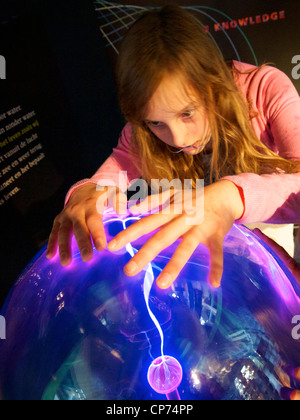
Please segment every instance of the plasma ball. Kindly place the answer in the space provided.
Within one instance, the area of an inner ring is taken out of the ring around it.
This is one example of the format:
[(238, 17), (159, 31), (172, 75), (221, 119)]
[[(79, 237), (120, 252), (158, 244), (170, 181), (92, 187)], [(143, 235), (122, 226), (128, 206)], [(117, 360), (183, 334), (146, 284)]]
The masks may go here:
[[(123, 268), (151, 237), (152, 233), (146, 234), (116, 253), (106, 249), (98, 253), (95, 249), (93, 261), (83, 263), (75, 238), (72, 239), (73, 262), (67, 268), (61, 266), (58, 255), (52, 260), (46, 259), (46, 246), (37, 254), (19, 276), (0, 313), (0, 400), (118, 400), (123, 401), (165, 399), (170, 401), (183, 400), (282, 400), (286, 394), (286, 368), (300, 366), (300, 285), (276, 254), (250, 230), (241, 225), (234, 225), (223, 241), (224, 267), (221, 287), (217, 289), (211, 287), (208, 281), (210, 261), (206, 246), (200, 243), (171, 288), (162, 292), (154, 282), (176, 251), (179, 241), (162, 251), (136, 276), (129, 278), (123, 273)], [(105, 232), (108, 241), (144, 216), (121, 218), (111, 210), (102, 215)]]
[(165, 394), (169, 394), (176, 390), (181, 383), (183, 374), (181, 365), (174, 357), (168, 356), (163, 355), (155, 359), (151, 364), (148, 370), (147, 378), (150, 385), (156, 393)]

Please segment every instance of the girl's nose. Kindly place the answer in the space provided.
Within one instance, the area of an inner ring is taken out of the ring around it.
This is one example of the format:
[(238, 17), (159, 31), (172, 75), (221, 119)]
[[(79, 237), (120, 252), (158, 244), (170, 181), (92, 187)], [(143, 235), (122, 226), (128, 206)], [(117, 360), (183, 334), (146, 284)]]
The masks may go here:
[(189, 145), (184, 143), (186, 143), (187, 136), (187, 132), (185, 124), (179, 123), (177, 123), (169, 127), (171, 139), (174, 146), (179, 148)]

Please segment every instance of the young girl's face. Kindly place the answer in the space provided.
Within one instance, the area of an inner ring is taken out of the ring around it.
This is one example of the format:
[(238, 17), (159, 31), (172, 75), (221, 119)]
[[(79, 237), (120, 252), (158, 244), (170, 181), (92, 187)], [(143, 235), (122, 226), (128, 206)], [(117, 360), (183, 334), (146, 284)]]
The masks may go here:
[(200, 153), (208, 144), (210, 140), (210, 131), (207, 117), (199, 99), (193, 91), (184, 80), (177, 75), (173, 74), (167, 74), (163, 80), (149, 102), (145, 122), (150, 130), (163, 142), (179, 150), (189, 146), (193, 146), (184, 150), (185, 153), (192, 154)]

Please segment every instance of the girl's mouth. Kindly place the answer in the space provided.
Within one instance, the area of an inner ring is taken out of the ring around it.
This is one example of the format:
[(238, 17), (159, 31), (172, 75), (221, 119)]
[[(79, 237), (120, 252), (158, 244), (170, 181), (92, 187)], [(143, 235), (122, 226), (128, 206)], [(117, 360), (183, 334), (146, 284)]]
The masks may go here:
[(199, 149), (203, 148), (202, 144), (200, 147), (200, 141), (196, 141), (193, 145), (187, 146), (178, 150), (179, 151), (173, 152), (175, 153), (179, 153), (186, 150), (187, 152), (190, 149)]

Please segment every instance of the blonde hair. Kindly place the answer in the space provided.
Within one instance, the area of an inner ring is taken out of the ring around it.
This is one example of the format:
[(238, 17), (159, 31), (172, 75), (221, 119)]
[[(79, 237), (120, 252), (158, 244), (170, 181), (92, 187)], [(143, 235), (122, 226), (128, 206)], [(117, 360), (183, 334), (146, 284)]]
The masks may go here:
[(212, 150), (210, 180), (218, 180), (223, 176), (249, 172), (259, 174), (283, 171), (287, 173), (292, 173), (298, 171), (295, 162), (282, 158), (267, 148), (256, 136), (250, 122), (252, 117), (249, 105), (238, 89), (233, 76), (234, 69), (228, 67), (218, 50), (197, 20), (193, 16), (178, 6), (169, 5), (157, 10), (147, 11), (141, 17), (129, 30), (122, 44), (117, 69), (117, 77), (120, 106), (125, 118), (132, 123), (133, 131), (130, 153), (132, 161), (149, 183), (151, 179), (195, 179), (204, 178), (203, 154), (190, 155), (183, 153), (173, 154), (169, 146), (160, 141), (149, 129), (144, 122), (147, 105), (166, 74), (175, 72), (182, 76), (201, 99), (205, 108), (211, 132)]

